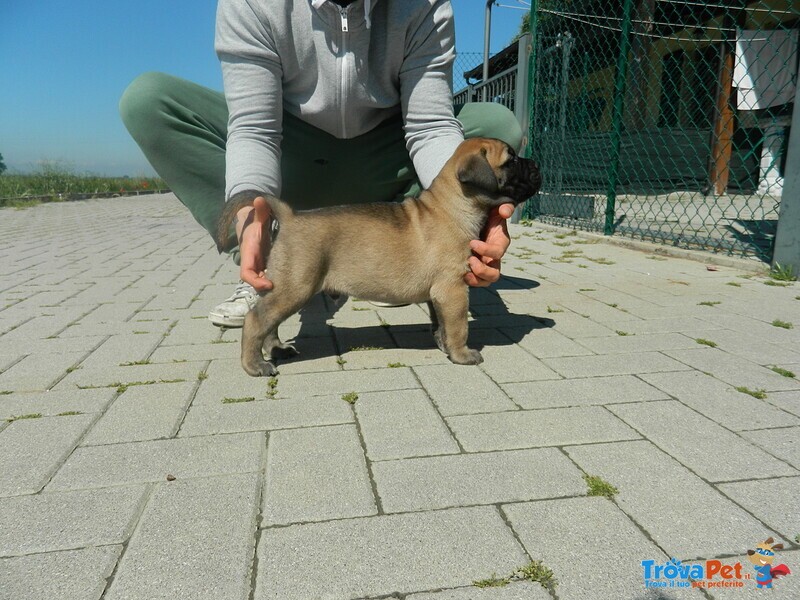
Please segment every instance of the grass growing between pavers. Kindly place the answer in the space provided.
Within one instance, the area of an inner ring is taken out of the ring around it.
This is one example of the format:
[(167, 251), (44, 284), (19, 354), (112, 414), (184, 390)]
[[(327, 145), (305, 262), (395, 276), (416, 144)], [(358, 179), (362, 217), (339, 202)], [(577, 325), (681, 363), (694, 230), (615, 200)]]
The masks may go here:
[(65, 412), (59, 413), (55, 416), (72, 416), (84, 414), (79, 411), (67, 411)]
[(770, 271), (768, 276), (773, 280), (789, 282), (795, 281), (798, 279), (795, 273), (792, 265), (781, 265), (780, 263), (776, 263)]
[(227, 397), (223, 398), (222, 403), (225, 404), (229, 404), (242, 403), (251, 402), (255, 401), (255, 397), (251, 396), (246, 397), (234, 398)]
[(16, 416), (12, 416), (5, 420), (10, 423), (15, 421), (29, 419), (36, 419), (42, 417), (42, 413), (30, 413), (32, 414), (27, 414)]
[(78, 389), (89, 389), (112, 388), (116, 388), (117, 393), (121, 394), (130, 387), (146, 385), (162, 384), (167, 383), (181, 383), (187, 381), (184, 379), (175, 379), (171, 380), (159, 379), (160, 380), (155, 380), (131, 382), (124, 382), (126, 383), (117, 382), (105, 385), (77, 385)]
[(734, 388), (738, 392), (746, 394), (758, 399), (764, 399), (767, 397), (766, 390), (762, 389), (756, 390), (752, 390), (745, 386), (739, 386)]
[(616, 330), (616, 334), (620, 336), (627, 336), (636, 335), (620, 330)]
[(703, 338), (696, 338), (695, 340), (698, 344), (707, 346), (712, 348), (716, 348), (717, 347), (717, 343)]
[(707, 306), (712, 307), (721, 304), (721, 301), (703, 301), (698, 303), (699, 306)]
[(121, 363), (118, 365), (122, 367), (129, 366), (135, 366), (148, 365), (152, 364), (150, 360), (146, 359), (145, 360), (135, 361)]
[(770, 279), (763, 281), (764, 285), (765, 285), (773, 287), (789, 287), (791, 284), (787, 282), (783, 282)]
[(341, 395), (341, 399), (348, 403), (352, 405), (358, 400), (358, 394), (355, 392), (351, 392)]
[(268, 388), (266, 394), (269, 399), (274, 399), (277, 394), (278, 378), (274, 376), (269, 378), (267, 385)]
[(587, 485), (587, 496), (600, 496), (608, 498), (611, 498), (618, 493), (618, 489), (613, 485), (607, 482), (598, 476), (593, 476), (586, 474), (584, 474), (583, 478)]
[(789, 378), (795, 378), (796, 374), (789, 370), (777, 366), (773, 366), (769, 368), (774, 372), (782, 376)]
[(507, 585), (514, 581), (528, 581), (538, 583), (548, 590), (554, 590), (558, 583), (552, 570), (544, 565), (541, 561), (534, 561), (517, 569), (509, 575), (504, 577), (498, 577), (495, 572), (488, 579), (478, 580), (473, 582), (473, 586), (479, 588), (502, 587)]
[(771, 324), (776, 327), (786, 329), (793, 329), (793, 323), (776, 319), (771, 323)]
[(405, 367), (409, 366), (405, 364), (400, 362), (395, 362), (397, 363), (388, 363), (387, 366), (389, 368), (399, 368)]

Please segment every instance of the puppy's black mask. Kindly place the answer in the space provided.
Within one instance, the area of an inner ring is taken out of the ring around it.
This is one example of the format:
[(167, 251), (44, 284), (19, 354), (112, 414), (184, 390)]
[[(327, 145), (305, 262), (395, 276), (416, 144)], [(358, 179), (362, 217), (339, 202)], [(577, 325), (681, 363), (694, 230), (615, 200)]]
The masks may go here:
[(459, 181), (464, 185), (489, 197), (492, 205), (499, 205), (510, 201), (516, 205), (523, 202), (537, 193), (541, 186), (541, 175), (538, 167), (533, 160), (519, 157), (511, 147), (507, 145), (507, 159), (503, 164), (494, 169), (490, 165), (484, 150), (474, 155), (462, 165), (457, 174)]

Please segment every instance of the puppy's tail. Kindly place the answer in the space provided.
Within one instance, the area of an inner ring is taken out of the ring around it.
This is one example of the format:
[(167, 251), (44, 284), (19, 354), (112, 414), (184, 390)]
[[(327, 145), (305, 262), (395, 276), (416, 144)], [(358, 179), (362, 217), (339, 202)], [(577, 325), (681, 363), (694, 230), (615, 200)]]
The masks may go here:
[(251, 206), (255, 197), (262, 195), (266, 200), (272, 215), (279, 223), (284, 222), (294, 214), (292, 208), (284, 202), (272, 196), (248, 191), (233, 196), (226, 204), (218, 222), (216, 236), (217, 249), (220, 253), (236, 246), (237, 242), (234, 232), (234, 220), (239, 210), (246, 206)]

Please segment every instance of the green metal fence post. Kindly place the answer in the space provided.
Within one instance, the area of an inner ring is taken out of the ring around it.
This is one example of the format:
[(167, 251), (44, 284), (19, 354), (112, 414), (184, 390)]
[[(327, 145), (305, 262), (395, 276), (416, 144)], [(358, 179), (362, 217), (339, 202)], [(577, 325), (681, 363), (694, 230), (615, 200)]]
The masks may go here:
[[(527, 136), (524, 152), (524, 156), (528, 158), (533, 158), (533, 148), (534, 140), (533, 135), (535, 127), (535, 114), (536, 96), (537, 76), (536, 72), (538, 41), (538, 29), (539, 19), (538, 14), (539, 0), (531, 0), (529, 16), (530, 50), (528, 54), (528, 82), (529, 88), (527, 96), (528, 121)], [(524, 205), (522, 213), (523, 217), (527, 218), (531, 218), (531, 202), (529, 199)]]
[(626, 89), (628, 54), (630, 49), (631, 17), (633, 0), (625, 0), (623, 8), (622, 27), (619, 52), (617, 59), (612, 124), (612, 137), (611, 160), (609, 172), (604, 233), (608, 235), (613, 235), (616, 201), (616, 187), (618, 182), (621, 145), (621, 135), (623, 122), (624, 100)]
[(786, 157), (785, 174), (776, 235), (774, 244), (773, 267), (791, 268), (794, 275), (800, 278), (800, 98), (796, 94), (793, 110)]

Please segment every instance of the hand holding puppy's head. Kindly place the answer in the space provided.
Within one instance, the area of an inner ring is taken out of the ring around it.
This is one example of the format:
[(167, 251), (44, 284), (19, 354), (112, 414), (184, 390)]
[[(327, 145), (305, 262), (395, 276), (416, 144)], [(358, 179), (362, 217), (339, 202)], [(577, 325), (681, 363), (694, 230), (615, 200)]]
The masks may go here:
[(538, 167), (532, 160), (519, 157), (511, 146), (497, 139), (485, 138), (473, 138), (462, 143), (454, 155), (456, 176), (466, 196), (476, 197), (490, 206), (494, 206), (510, 202), (516, 205), (526, 200), (537, 193), (541, 185), (541, 177)]

